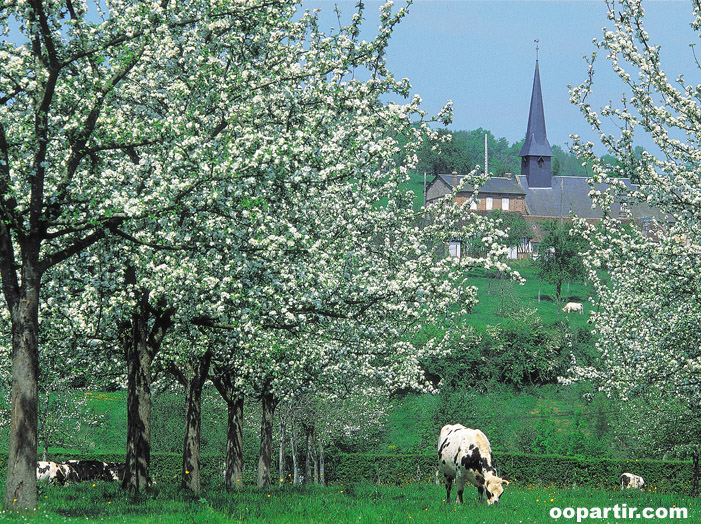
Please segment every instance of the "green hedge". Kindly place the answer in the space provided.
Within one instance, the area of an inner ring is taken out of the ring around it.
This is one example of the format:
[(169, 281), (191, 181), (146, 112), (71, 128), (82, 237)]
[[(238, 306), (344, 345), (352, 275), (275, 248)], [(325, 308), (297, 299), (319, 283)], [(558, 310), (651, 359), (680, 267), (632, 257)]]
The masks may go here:
[(503, 476), (520, 481), (569, 486), (581, 485), (609, 489), (620, 485), (620, 475), (625, 471), (644, 477), (648, 490), (683, 492), (691, 492), (693, 470), (691, 461), (629, 460), (600, 459), (579, 457), (568, 457), (552, 455), (538, 455), (495, 452), (495, 458), (500, 472)]
[[(664, 492), (690, 493), (693, 473), (691, 461), (632, 460), (620, 460), (494, 452), (496, 466), (501, 476), (512, 481), (565, 487), (574, 485), (613, 489), (619, 486), (620, 473), (629, 472), (643, 476), (648, 490)], [(418, 482), (431, 482), (436, 480), (437, 462), (435, 454), (356, 454), (330, 453), (325, 456), (325, 469), (326, 481), (330, 483), (348, 483), (368, 481), (380, 484), (404, 484)], [(151, 473), (158, 482), (177, 482), (181, 474), (182, 455), (178, 453), (151, 453)], [(224, 455), (202, 455), (201, 460), (202, 482), (215, 484), (223, 482)], [(78, 457), (67, 453), (57, 453), (50, 456), (52, 460), (60, 461), (77, 458), (99, 460), (107, 462), (124, 462), (124, 454), (82, 454)], [(7, 451), (0, 454), (0, 476), (5, 477)], [(245, 471), (245, 482), (255, 482), (255, 471)]]
[[(520, 482), (562, 486), (578, 485), (609, 489), (619, 486), (620, 473), (629, 472), (642, 476), (646, 480), (647, 489), (659, 491), (690, 492), (692, 483), (692, 463), (687, 461), (635, 460), (619, 460), (494, 452), (494, 459), (499, 473), (502, 477)], [(438, 463), (434, 453), (418, 455), (339, 454), (326, 456), (326, 476), (328, 482), (353, 482), (367, 480), (377, 483), (400, 484), (415, 482), (434, 481)]]
[(403, 484), (415, 482), (423, 482), (435, 480), (435, 474), (437, 466), (435, 454), (348, 454), (338, 453), (325, 455), (325, 472), (327, 482), (337, 483), (366, 481), (370, 481), (380, 484)]
[[(179, 482), (182, 472), (182, 453), (151, 453), (151, 476), (158, 482)], [(204, 481), (216, 482), (220, 479), (223, 484), (223, 472), (225, 467), (224, 456), (214, 455), (201, 455), (201, 476)], [(51, 460), (60, 462), (71, 459), (92, 460), (98, 460), (106, 462), (116, 462), (121, 463), (125, 462), (125, 454), (105, 453), (83, 454), (56, 453), (50, 456)]]

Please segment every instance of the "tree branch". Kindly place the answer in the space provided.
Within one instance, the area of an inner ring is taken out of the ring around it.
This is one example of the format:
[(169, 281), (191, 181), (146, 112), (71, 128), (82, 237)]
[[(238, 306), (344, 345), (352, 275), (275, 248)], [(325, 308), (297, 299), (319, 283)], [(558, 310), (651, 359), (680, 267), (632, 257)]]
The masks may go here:
[(44, 273), (47, 269), (64, 261), (106, 237), (106, 230), (114, 227), (124, 219), (119, 218), (114, 220), (113, 224), (108, 224), (103, 228), (101, 228), (86, 236), (75, 240), (72, 244), (65, 248), (56, 252), (42, 260), (39, 265), (39, 269), (40, 273)]

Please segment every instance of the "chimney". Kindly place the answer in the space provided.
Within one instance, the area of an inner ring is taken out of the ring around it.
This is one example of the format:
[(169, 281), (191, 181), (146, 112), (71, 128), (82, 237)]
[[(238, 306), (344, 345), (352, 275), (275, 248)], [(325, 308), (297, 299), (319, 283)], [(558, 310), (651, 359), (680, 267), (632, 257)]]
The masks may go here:
[(458, 183), (457, 180), (457, 171), (453, 171), (452, 174), (452, 182), (453, 188), (456, 188)]

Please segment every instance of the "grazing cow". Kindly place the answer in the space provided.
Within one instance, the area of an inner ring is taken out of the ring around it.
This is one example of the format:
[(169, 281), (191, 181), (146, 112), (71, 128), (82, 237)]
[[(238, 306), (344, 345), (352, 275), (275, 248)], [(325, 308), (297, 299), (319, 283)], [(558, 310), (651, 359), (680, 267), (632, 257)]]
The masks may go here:
[(574, 302), (568, 302), (562, 309), (563, 312), (567, 313), (574, 312), (578, 312), (583, 315), (583, 304)]
[(623, 473), (620, 477), (621, 487), (621, 491), (627, 488), (640, 489), (645, 485), (644, 479), (640, 476), (629, 473)]
[(443, 473), (446, 489), (446, 501), (450, 502), (450, 493), (453, 481), (455, 481), (457, 490), (457, 502), (463, 503), (463, 496), (464, 486), (467, 480), (477, 488), (481, 502), (486, 491), (487, 505), (498, 503), (504, 487), (510, 483), (498, 477), (493, 466), (492, 454), (490, 444), (486, 436), (480, 430), (467, 428), (459, 424), (444, 426), (441, 431), (438, 444), (439, 471)]
[(36, 473), (38, 481), (51, 482), (55, 481), (61, 484), (65, 483), (65, 475), (60, 465), (55, 462), (49, 461), (38, 461)]

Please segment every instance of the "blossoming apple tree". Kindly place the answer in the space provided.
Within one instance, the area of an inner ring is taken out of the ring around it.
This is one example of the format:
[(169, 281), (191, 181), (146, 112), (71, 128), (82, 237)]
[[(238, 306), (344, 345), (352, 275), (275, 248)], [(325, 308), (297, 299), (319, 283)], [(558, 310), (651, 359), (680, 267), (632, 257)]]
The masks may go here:
[[(607, 211), (614, 202), (650, 207), (657, 217), (643, 228), (607, 214), (599, 228), (581, 226), (590, 243), (586, 259), (591, 274), (597, 283), (598, 311), (594, 316), (599, 336), (602, 370), (573, 368), (579, 376), (597, 379), (602, 387), (626, 399), (641, 396), (646, 391), (653, 391), (662, 400), (651, 414), (661, 421), (679, 418), (679, 399), (684, 403), (689, 425), (697, 426), (701, 413), (699, 392), (701, 384), (701, 225), (701, 149), (698, 142), (701, 131), (700, 86), (687, 83), (683, 75), (670, 80), (662, 68), (664, 50), (652, 43), (645, 29), (645, 14), (640, 0), (607, 1), (609, 19), (612, 25), (595, 44), (603, 51), (628, 93), (617, 104), (611, 103), (597, 112), (591, 106), (590, 99), (594, 90), (594, 55), (590, 61), (589, 80), (571, 89), (572, 101), (579, 105), (586, 119), (599, 134), (601, 142), (618, 161), (614, 167), (598, 161), (592, 151), (593, 144), (576, 139), (575, 151), (595, 165), (593, 182), (609, 184), (606, 190), (593, 185), (591, 194), (596, 204)], [(701, 440), (680, 434), (671, 444), (668, 435), (664, 442), (691, 455), (698, 464)], [(650, 152), (636, 153), (635, 138), (644, 132), (655, 143)], [(701, 4), (692, 1), (690, 16), (691, 28), (701, 30)], [(639, 187), (625, 183), (624, 178), (639, 179)], [(607, 128), (607, 122), (616, 122), (617, 130)]]

